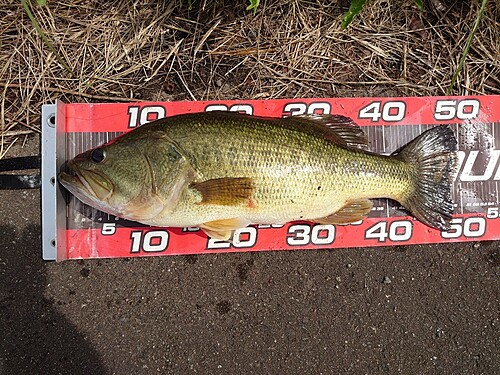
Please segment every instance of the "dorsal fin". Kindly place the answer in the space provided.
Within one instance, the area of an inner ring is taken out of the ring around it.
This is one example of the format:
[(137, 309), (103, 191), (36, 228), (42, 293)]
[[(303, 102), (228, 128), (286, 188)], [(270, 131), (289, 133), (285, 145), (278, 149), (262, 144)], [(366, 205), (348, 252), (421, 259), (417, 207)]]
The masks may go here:
[(313, 135), (322, 137), (338, 145), (347, 147), (356, 148), (364, 150), (368, 150), (368, 140), (362, 129), (351, 119), (347, 117), (339, 115), (301, 115), (288, 117), (283, 122), (284, 126), (290, 127), (297, 130)]

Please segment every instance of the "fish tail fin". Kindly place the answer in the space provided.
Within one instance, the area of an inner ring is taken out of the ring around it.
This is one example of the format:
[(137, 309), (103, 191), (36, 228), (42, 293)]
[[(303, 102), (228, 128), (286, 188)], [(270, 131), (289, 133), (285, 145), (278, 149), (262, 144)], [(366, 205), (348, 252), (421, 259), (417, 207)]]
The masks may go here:
[(449, 229), (454, 208), (451, 193), (452, 184), (456, 176), (458, 160), (457, 155), (457, 142), (453, 132), (448, 126), (437, 126), (423, 133), (407, 145), (399, 152), (398, 157), (414, 166), (412, 176), (412, 187), (401, 197), (400, 202), (419, 220), (429, 226), (441, 230)]

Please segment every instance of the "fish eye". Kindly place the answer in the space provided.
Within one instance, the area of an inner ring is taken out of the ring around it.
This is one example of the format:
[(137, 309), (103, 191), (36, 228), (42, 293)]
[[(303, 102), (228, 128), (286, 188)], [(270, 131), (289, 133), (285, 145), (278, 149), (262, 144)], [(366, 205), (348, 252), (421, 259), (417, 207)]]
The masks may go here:
[(91, 160), (96, 163), (99, 163), (103, 161), (106, 157), (106, 153), (104, 149), (102, 148), (95, 148), (91, 153)]
[(170, 143), (168, 151), (168, 155), (174, 159), (175, 160), (177, 160), (181, 158), (182, 156), (177, 150), (175, 146), (171, 144)]

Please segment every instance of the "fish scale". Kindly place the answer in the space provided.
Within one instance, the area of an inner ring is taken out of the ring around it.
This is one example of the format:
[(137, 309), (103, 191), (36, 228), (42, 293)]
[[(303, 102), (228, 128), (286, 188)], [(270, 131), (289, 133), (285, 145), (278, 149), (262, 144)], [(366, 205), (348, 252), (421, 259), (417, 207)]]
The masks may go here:
[(367, 151), (367, 140), (360, 128), (349, 119), (341, 116), (301, 116), (282, 119), (263, 118), (228, 112), (206, 112), (168, 117), (142, 126), (102, 146), (79, 155), (67, 164), (76, 176), (60, 174), (61, 182), (84, 202), (121, 217), (156, 226), (199, 226), (212, 236), (226, 240), (232, 230), (252, 223), (277, 224), (300, 219), (324, 223), (347, 223), (362, 219), (371, 209), (370, 198), (391, 198), (397, 200), (427, 225), (441, 229), (449, 228), (453, 207), (450, 190), (456, 169), (456, 141), (449, 127), (436, 127), (419, 136), (394, 156), (379, 155)]
[[(251, 177), (255, 182), (255, 191), (252, 197), (256, 207), (223, 207), (215, 205), (198, 205), (200, 198), (195, 191), (187, 191), (182, 197), (176, 212), (160, 216), (151, 223), (157, 225), (161, 223), (185, 223), (201, 216), (204, 221), (243, 216), (253, 223), (280, 223), (292, 220), (321, 218), (336, 211), (344, 205), (347, 200), (380, 194), (385, 195), (387, 190), (398, 191), (406, 184), (400, 180), (404, 163), (379, 155), (371, 154), (355, 149), (346, 149), (319, 137), (315, 137), (294, 128), (288, 128), (280, 121), (269, 121), (253, 118), (230, 117), (225, 113), (219, 116), (215, 115), (204, 121), (193, 121), (191, 116), (171, 124), (168, 118), (156, 124), (155, 129), (163, 132), (176, 142), (204, 179), (213, 179), (227, 177)], [(238, 149), (236, 154), (230, 150)]]

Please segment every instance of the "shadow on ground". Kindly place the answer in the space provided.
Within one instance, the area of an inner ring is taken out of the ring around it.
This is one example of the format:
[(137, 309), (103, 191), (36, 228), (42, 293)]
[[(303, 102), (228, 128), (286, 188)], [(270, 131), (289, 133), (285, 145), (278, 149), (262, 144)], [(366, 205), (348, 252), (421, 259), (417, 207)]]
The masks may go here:
[(40, 258), (40, 225), (28, 225), (20, 234), (13, 225), (0, 225), (0, 332), (2, 332), (0, 340), (0, 374), (104, 374), (104, 369), (99, 355), (86, 338), (76, 327), (54, 308), (54, 301), (44, 297), (44, 291), (47, 285), (47, 278), (44, 264)]

